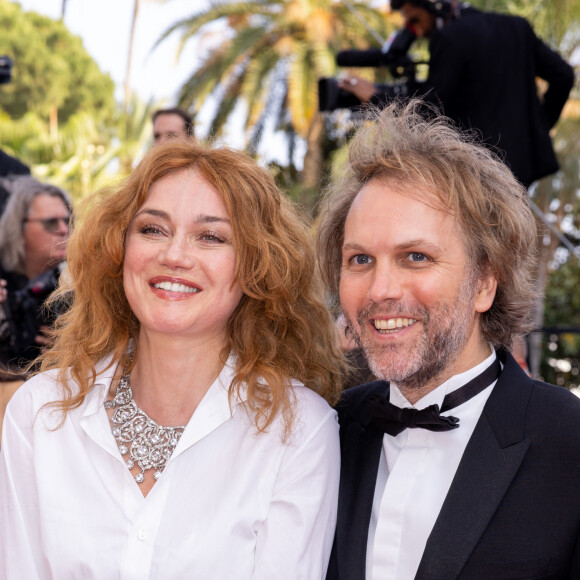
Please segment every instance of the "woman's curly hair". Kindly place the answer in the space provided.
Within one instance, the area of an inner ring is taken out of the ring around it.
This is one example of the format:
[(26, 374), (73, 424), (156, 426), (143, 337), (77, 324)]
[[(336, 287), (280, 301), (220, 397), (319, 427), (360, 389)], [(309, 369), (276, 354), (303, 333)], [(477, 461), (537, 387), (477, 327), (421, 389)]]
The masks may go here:
[[(236, 355), (235, 377), (230, 388), (230, 399), (243, 385), (247, 390), (247, 400), (259, 430), (265, 430), (278, 413), (283, 413), (287, 434), (292, 424), (292, 391), (287, 387), (291, 378), (297, 379), (333, 404), (340, 395), (343, 364), (331, 315), (323, 301), (323, 290), (315, 264), (311, 237), (306, 221), (289, 199), (279, 191), (271, 175), (245, 154), (225, 148), (212, 148), (185, 142), (171, 142), (150, 151), (129, 177), (117, 187), (99, 193), (83, 203), (70, 240), (68, 254), (69, 283), (60, 289), (60, 294), (74, 295), (70, 310), (59, 318), (53, 347), (43, 356), (41, 370), (60, 368), (59, 378), (64, 390), (64, 398), (56, 405), (65, 412), (80, 405), (96, 380), (96, 362), (113, 353), (113, 360), (129, 366), (127, 351), (132, 340), (138, 357), (139, 323), (130, 308), (123, 289), (123, 265), (126, 233), (131, 220), (143, 203), (152, 184), (167, 175), (191, 168), (214, 187), (220, 196), (230, 216), (236, 257), (235, 277), (243, 292), (243, 297), (227, 324), (227, 341), (221, 354), (224, 361), (231, 352)], [(67, 384), (70, 375), (80, 387), (73, 392)]]

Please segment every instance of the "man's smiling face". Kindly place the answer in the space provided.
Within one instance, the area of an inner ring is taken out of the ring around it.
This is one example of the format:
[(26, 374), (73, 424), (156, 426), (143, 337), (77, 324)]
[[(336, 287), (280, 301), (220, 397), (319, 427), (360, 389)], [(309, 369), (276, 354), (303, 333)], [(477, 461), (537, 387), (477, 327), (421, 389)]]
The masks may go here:
[(354, 335), (363, 348), (375, 374), (409, 389), (424, 389), (470, 367), (482, 342), (479, 330), (478, 313), (487, 310), (493, 301), (495, 286), (489, 277), (480, 278), (468, 259), (466, 245), (455, 216), (441, 207), (441, 203), (433, 193), (408, 186), (394, 188), (387, 180), (373, 179), (363, 187), (351, 206), (345, 225), (340, 291), (341, 304)]

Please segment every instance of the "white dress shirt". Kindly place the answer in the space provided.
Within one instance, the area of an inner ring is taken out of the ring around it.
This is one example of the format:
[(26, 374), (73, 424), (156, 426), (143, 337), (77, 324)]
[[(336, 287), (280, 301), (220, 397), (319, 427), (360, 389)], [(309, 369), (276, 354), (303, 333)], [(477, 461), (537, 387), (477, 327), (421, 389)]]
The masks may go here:
[(340, 462), (336, 414), (320, 396), (295, 382), (296, 414), (294, 431), (287, 443), (281, 443), (282, 421), (278, 416), (267, 433), (257, 433), (243, 403), (239, 402), (230, 410), (227, 391), (233, 372), (227, 364), (195, 411), (160, 479), (145, 498), (121, 457), (103, 406), (115, 367), (100, 375), (81, 406), (69, 412), (62, 428), (58, 428), (60, 414), (42, 406), (61, 397), (53, 372), (38, 375), (23, 385), (13, 397), (6, 412), (0, 456), (0, 579), (5, 580), (145, 580), (223, 580), (324, 579), (333, 538), (336, 516)]
[[(428, 539), (442, 506), (468, 442), (496, 381), (469, 401), (442, 414), (446, 416), (453, 415), (460, 419), (459, 428), (442, 432), (435, 432), (417, 428), (408, 428), (395, 437), (384, 435), (375, 492), (367, 546), (366, 577), (372, 580), (409, 580), (415, 577)], [(436, 403), (441, 408), (445, 395), (459, 388), (477, 376), (495, 360), (496, 355), (494, 350), (487, 359), (472, 369), (452, 377), (421, 399), (414, 405), (410, 404), (394, 383), (390, 384), (390, 402), (399, 407), (413, 407), (420, 410)]]

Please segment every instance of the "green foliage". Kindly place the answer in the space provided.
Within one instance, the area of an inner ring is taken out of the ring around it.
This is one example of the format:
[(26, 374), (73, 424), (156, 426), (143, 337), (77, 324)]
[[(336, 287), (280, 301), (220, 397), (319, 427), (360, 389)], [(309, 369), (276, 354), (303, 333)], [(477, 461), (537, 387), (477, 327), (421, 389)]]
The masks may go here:
[(550, 307), (546, 310), (545, 320), (547, 326), (562, 325), (569, 325), (580, 326), (580, 292), (577, 291), (580, 286), (580, 266), (577, 260), (570, 260), (553, 271), (546, 292), (546, 305)]
[[(580, 184), (580, 117), (573, 111), (577, 106), (573, 101), (570, 108), (571, 112), (559, 121), (554, 137), (554, 143), (558, 153), (561, 169), (557, 174), (541, 181), (535, 191), (535, 200), (544, 210), (549, 220), (554, 224), (559, 225), (561, 230), (575, 246), (580, 246), (580, 204), (579, 200)], [(557, 240), (551, 235), (550, 245), (555, 251), (550, 262), (545, 265), (548, 269), (548, 281), (545, 293), (543, 327), (572, 328), (580, 329), (580, 260), (558, 245)], [(543, 380), (568, 387), (580, 385), (580, 333), (572, 332), (554, 332), (545, 334), (541, 372)], [(544, 243), (548, 242), (548, 238), (543, 236)]]
[(10, 56), (14, 61), (12, 82), (0, 87), (0, 107), (13, 118), (20, 118), (29, 112), (35, 112), (41, 119), (48, 120), (52, 109), (57, 108), (59, 120), (65, 122), (73, 115), (81, 111), (89, 113), (97, 120), (109, 120), (114, 112), (114, 84), (110, 77), (100, 71), (97, 65), (84, 48), (80, 38), (71, 34), (64, 24), (32, 12), (23, 12), (19, 5), (5, 0), (0, 0), (0, 53)]
[(78, 113), (70, 118), (60, 131), (56, 141), (45, 133), (30, 141), (28, 145), (31, 155), (35, 155), (37, 160), (33, 170), (35, 176), (41, 180), (56, 184), (67, 190), (77, 199), (84, 197), (90, 193), (104, 186), (111, 180), (111, 175), (107, 171), (108, 164), (114, 156), (115, 150), (108, 135), (103, 135), (93, 116), (86, 113)]
[(35, 177), (62, 187), (71, 193), (75, 199), (79, 199), (130, 173), (136, 161), (151, 144), (151, 114), (158, 106), (152, 102), (145, 104), (135, 96), (129, 105), (127, 116), (119, 108), (111, 122), (111, 127), (105, 131), (92, 114), (81, 112), (72, 116), (60, 127), (57, 137), (50, 135), (47, 124), (35, 113), (28, 113), (18, 120), (12, 120), (5, 114), (0, 116), (0, 147), (30, 166)]
[(57, 137), (51, 136), (46, 123), (35, 113), (28, 112), (21, 119), (11, 120), (5, 115), (0, 118), (0, 147), (8, 153), (18, 158), (31, 167), (33, 175), (39, 179), (59, 186), (70, 192), (74, 198), (80, 198), (104, 185), (110, 177), (106, 173), (107, 166), (116, 152), (111, 143), (110, 136), (102, 131), (92, 116), (86, 113), (79, 113), (70, 117), (66, 124), (62, 125)]
[(151, 119), (155, 110), (159, 108), (159, 104), (152, 101), (146, 103), (140, 100), (138, 96), (133, 94), (124, 113), (120, 113), (117, 119), (115, 130), (114, 145), (112, 153), (119, 161), (119, 176), (124, 177), (130, 174), (135, 164), (144, 153), (152, 144), (152, 126)]
[[(552, 272), (546, 292), (545, 307), (545, 327), (571, 328), (580, 329), (580, 293), (578, 289), (580, 285), (580, 265), (578, 260), (571, 259)], [(576, 332), (559, 332), (546, 334), (546, 347), (542, 370), (542, 377), (549, 382), (568, 387), (580, 385), (580, 334)]]
[(580, 47), (580, 3), (576, 0), (472, 0), (471, 5), (485, 10), (510, 14), (519, 15), (527, 19), (541, 38), (551, 46), (560, 50), (565, 58), (569, 58), (575, 50)]
[[(14, 60), (12, 83), (0, 87), (0, 147), (30, 166), (35, 177), (62, 187), (78, 199), (129, 173), (135, 161), (150, 144), (151, 113), (156, 106), (140, 102), (136, 97), (127, 104), (127, 110), (122, 112), (114, 100), (114, 85), (109, 76), (102, 73), (97, 65), (84, 49), (80, 38), (71, 34), (62, 23), (31, 12), (24, 13), (18, 5), (4, 0), (0, 0), (0, 22), (4, 31), (0, 43), (0, 54), (10, 55)], [(53, 115), (54, 110), (58, 110), (58, 128)]]

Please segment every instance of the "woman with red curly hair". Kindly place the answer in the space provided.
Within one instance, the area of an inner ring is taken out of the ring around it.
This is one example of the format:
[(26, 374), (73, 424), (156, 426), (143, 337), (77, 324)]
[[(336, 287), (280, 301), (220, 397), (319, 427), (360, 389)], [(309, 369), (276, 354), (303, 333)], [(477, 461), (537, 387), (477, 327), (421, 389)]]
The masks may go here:
[(339, 474), (338, 428), (332, 407), (339, 393), (342, 361), (332, 320), (323, 302), (307, 227), (288, 199), (280, 193), (268, 172), (242, 153), (181, 142), (154, 148), (123, 184), (84, 203), (68, 247), (69, 283), (59, 292), (74, 296), (70, 310), (59, 319), (55, 344), (43, 357), (42, 371), (19, 389), (7, 409), (0, 461), (0, 576), (9, 580), (18, 578), (281, 579), (324, 579), (333, 538)]

